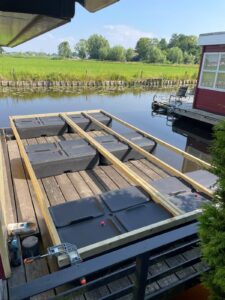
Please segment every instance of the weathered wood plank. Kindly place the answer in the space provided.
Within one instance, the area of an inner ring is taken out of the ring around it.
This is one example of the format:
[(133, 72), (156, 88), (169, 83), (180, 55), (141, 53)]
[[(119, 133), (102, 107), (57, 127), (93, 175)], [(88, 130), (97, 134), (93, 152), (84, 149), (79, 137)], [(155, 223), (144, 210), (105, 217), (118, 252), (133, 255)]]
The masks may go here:
[(24, 170), (22, 161), (16, 141), (9, 141), (8, 143), (9, 155), (10, 160), (13, 179), (13, 181), (15, 189), (15, 197), (17, 210), (18, 220), (20, 222), (28, 222), (28, 221), (36, 223), (36, 217), (32, 203), (32, 201), (27, 181), (26, 180), (25, 172)]
[(71, 201), (80, 199), (80, 197), (67, 174), (63, 174), (61, 175), (55, 176), (55, 179), (66, 201)]
[(68, 173), (68, 176), (71, 181), (73, 185), (76, 189), (81, 199), (82, 198), (89, 197), (93, 194), (91, 190), (87, 185), (81, 176), (78, 172), (73, 172), (75, 173)]
[(11, 169), (8, 152), (8, 147), (6, 141), (2, 141), (2, 147), (4, 160), (3, 164), (4, 184), (5, 197), (6, 197), (7, 204), (5, 207), (5, 220), (6, 224), (12, 223), (16, 223), (17, 221), (17, 215), (15, 202), (14, 191), (14, 186), (13, 188)]
[(148, 177), (150, 176), (147, 176), (144, 172), (134, 165), (132, 161), (130, 161), (126, 163), (127, 166), (137, 174), (143, 179), (147, 182), (150, 182), (151, 180), (152, 179)]
[(159, 174), (155, 172), (151, 169), (149, 168), (143, 163), (139, 160), (134, 160), (130, 162), (137, 167), (139, 169), (145, 174), (148, 176), (150, 180), (155, 180), (163, 178), (159, 175)]
[(113, 181), (119, 188), (125, 188), (130, 186), (130, 184), (119, 174), (117, 170), (116, 170), (111, 166), (103, 166), (102, 168), (104, 171)]
[(115, 190), (118, 189), (117, 185), (113, 182), (111, 178), (105, 173), (103, 168), (101, 167), (96, 167), (92, 172), (96, 178), (104, 188), (105, 191)]

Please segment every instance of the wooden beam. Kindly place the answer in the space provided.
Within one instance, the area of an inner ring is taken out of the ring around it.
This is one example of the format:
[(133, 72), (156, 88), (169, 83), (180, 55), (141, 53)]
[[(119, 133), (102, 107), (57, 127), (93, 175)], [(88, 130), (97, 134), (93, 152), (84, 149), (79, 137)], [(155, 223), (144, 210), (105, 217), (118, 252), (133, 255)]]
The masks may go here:
[(189, 183), (192, 187), (196, 189), (197, 191), (202, 192), (211, 197), (213, 196), (213, 192), (186, 175), (169, 165), (140, 147), (120, 134), (116, 132), (112, 129), (103, 124), (88, 114), (84, 112), (83, 115), (87, 118), (88, 118), (95, 124), (100, 128), (116, 137), (121, 141), (127, 144), (133, 149), (144, 156), (147, 159), (158, 166), (162, 168), (171, 174), (178, 177), (182, 178), (185, 182)]
[(20, 152), (29, 175), (38, 201), (40, 206), (41, 211), (45, 220), (51, 238), (54, 245), (57, 245), (61, 243), (58, 233), (56, 229), (53, 221), (48, 209), (48, 206), (45, 199), (40, 186), (37, 178), (34, 171), (23, 144), (21, 140), (12, 118), (11, 116), (10, 118), (10, 123), (19, 148)]
[(135, 131), (140, 133), (146, 137), (151, 139), (155, 141), (155, 142), (184, 157), (187, 159), (192, 161), (204, 168), (209, 169), (213, 168), (212, 167), (212, 165), (180, 149), (158, 138), (126, 122), (115, 116), (108, 113), (103, 110), (101, 110), (102, 113), (123, 125)]
[(182, 211), (168, 200), (166, 197), (161, 194), (147, 182), (144, 180), (134, 172), (117, 158), (107, 150), (87, 133), (83, 130), (64, 113), (60, 115), (67, 123), (70, 127), (82, 137), (85, 139), (96, 149), (108, 160), (122, 173), (126, 176), (136, 184), (144, 189), (150, 196), (153, 200), (161, 205), (174, 215), (178, 215), (183, 214), (183, 211)]
[(2, 146), (2, 142), (0, 139), (0, 254), (5, 276), (7, 278), (9, 278), (11, 274), (11, 270), (9, 257), (7, 241), (8, 240), (7, 231), (7, 226), (5, 217), (6, 209), (7, 202), (6, 201), (5, 191), (4, 182), (4, 178), (7, 174), (4, 174), (4, 167), (3, 169), (4, 161), (3, 150)]
[(114, 237), (79, 249), (79, 253), (83, 259), (92, 256), (99, 254), (105, 251), (108, 251), (114, 248), (123, 246), (129, 243), (134, 242), (143, 238), (150, 237), (151, 235), (159, 233), (163, 231), (171, 229), (184, 224), (195, 220), (199, 217), (202, 212), (203, 211), (199, 209), (191, 212), (162, 221), (140, 228)]
[[(27, 115), (11, 116), (11, 117), (13, 120), (22, 119), (36, 118), (41, 117), (51, 117), (58, 116), (61, 114), (59, 113), (48, 113), (46, 114), (39, 114)], [(71, 115), (75, 114), (74, 115), (80, 114), (84, 111), (77, 111), (73, 112), (68, 112), (65, 114)], [(99, 110), (89, 110), (86, 112), (91, 113), (97, 113), (101, 111)]]

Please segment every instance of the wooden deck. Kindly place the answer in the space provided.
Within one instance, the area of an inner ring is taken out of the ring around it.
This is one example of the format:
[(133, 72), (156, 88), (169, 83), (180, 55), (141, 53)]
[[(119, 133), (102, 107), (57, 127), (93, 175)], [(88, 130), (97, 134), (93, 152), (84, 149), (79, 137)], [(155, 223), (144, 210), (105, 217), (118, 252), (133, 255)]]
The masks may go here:
[[(13, 140), (3, 144), (5, 160), (5, 169), (7, 172), (7, 180), (8, 182), (6, 191), (9, 201), (6, 207), (6, 217), (7, 223), (21, 222), (26, 221), (36, 222), (38, 226), (37, 234), (40, 236), (41, 246), (43, 250), (50, 246), (50, 240), (45, 222), (42, 215), (30, 180), (20, 154), (16, 140)], [(63, 174), (58, 176), (45, 178), (39, 181), (43, 192), (49, 206), (99, 194), (103, 192), (124, 188), (134, 184), (124, 176), (118, 173), (115, 167), (111, 166), (99, 166), (92, 170)], [(12, 276), (4, 283), (5, 289), (4, 299), (8, 299), (8, 289), (57, 270), (55, 262), (51, 259), (43, 259), (34, 262), (33, 264), (20, 266), (12, 269)], [(134, 171), (147, 181), (152, 181), (169, 176), (168, 174), (145, 159), (135, 161), (130, 161), (125, 163)], [(80, 297), (71, 297), (71, 299), (84, 299), (89, 300), (98, 299), (106, 295), (124, 287), (133, 281), (133, 275), (114, 282), (88, 293)], [(77, 134), (65, 134), (64, 136), (46, 137), (42, 137), (34, 139), (23, 140), (24, 145), (45, 143), (79, 138)], [(167, 285), (179, 280), (179, 273), (164, 279), (162, 282), (154, 282), (148, 288), (148, 293), (153, 292)], [(170, 264), (169, 260), (168, 262), (161, 262), (151, 267), (150, 274), (167, 269)], [(56, 294), (58, 290), (54, 290), (35, 297), (35, 299), (48, 299)], [(103, 132), (91, 132), (90, 136), (98, 136), (103, 134)], [(185, 257), (179, 258), (174, 257), (175, 264), (178, 259), (185, 259)], [(131, 299), (131, 297), (127, 296), (123, 299)], [(197, 272), (198, 267), (196, 270), (192, 270), (192, 272)], [(193, 250), (198, 251), (198, 249)]]
[(181, 105), (174, 108), (174, 113), (175, 115), (187, 117), (193, 119), (206, 123), (213, 125), (217, 124), (220, 121), (224, 119), (224, 116), (208, 112), (198, 109), (192, 108), (193, 103), (185, 103)]

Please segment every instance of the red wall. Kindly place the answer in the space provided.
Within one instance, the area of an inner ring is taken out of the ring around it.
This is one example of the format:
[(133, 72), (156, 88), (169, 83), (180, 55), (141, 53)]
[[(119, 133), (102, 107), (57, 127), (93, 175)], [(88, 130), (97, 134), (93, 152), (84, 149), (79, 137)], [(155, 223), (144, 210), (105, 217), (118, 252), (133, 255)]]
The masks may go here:
[(197, 87), (194, 100), (193, 107), (199, 109), (218, 114), (223, 115), (225, 115), (225, 92), (222, 92), (198, 88), (200, 77), (200, 73), (202, 65), (204, 53), (209, 52), (225, 52), (225, 45), (220, 45), (216, 46), (207, 46), (203, 47), (202, 55), (199, 72)]

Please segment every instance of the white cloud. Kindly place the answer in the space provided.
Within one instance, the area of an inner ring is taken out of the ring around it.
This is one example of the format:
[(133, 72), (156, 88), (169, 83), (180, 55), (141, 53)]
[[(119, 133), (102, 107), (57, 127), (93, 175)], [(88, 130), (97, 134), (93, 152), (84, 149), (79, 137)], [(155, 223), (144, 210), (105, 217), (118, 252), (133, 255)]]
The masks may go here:
[(125, 25), (106, 25), (105, 24), (103, 33), (104, 35), (109, 41), (111, 45), (118, 45), (118, 44), (122, 45), (127, 48), (130, 47), (135, 47), (136, 44), (140, 37), (147, 37), (152, 38), (154, 33), (141, 31), (135, 28)]

